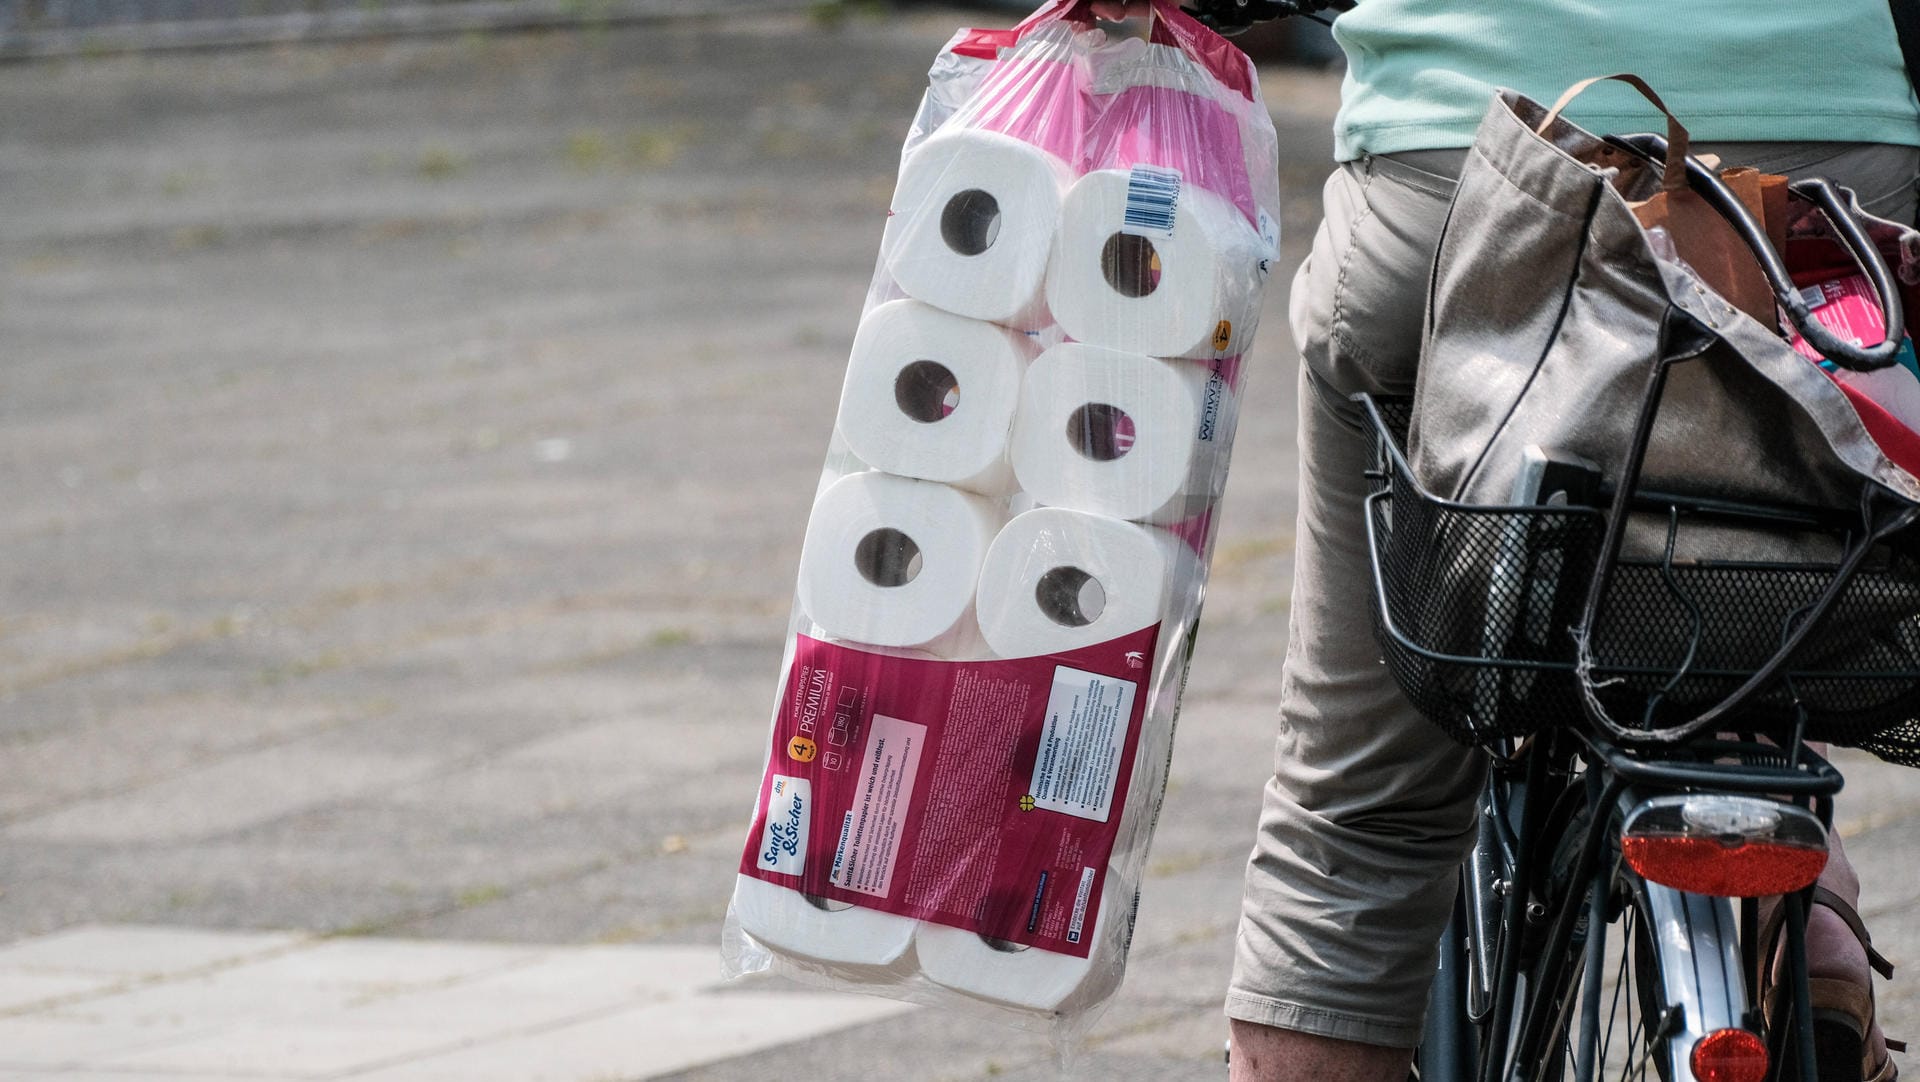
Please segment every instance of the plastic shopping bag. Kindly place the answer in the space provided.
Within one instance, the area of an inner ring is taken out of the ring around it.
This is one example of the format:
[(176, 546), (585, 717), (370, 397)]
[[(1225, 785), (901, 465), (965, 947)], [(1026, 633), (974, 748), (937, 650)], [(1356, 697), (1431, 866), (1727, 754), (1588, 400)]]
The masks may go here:
[(1149, 836), (1158, 810), (1236, 419), (1242, 365), (1277, 242), (1276, 138), (1246, 57), (1167, 3), (1156, 4), (1151, 39), (1109, 39), (1067, 3), (1052, 4), (1011, 30), (960, 32), (941, 53), (908, 140), (805, 541), (767, 757), (722, 944), (730, 974), (776, 969), (812, 983), (976, 1010), (1069, 1040), (1081, 1033), (1121, 980)]

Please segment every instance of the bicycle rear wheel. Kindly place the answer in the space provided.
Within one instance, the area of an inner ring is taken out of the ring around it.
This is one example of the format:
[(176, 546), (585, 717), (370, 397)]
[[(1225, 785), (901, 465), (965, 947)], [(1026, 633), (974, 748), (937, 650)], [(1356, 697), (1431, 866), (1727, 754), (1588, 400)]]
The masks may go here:
[(1584, 907), (1567, 948), (1556, 958), (1542, 957), (1536, 967), (1537, 1009), (1550, 1011), (1534, 1062), (1517, 1074), (1542, 1082), (1635, 1082), (1692, 1080), (1689, 1059), (1697, 1043), (1709, 1033), (1740, 1026), (1746, 1000), (1734, 906), (1726, 899), (1687, 894), (1643, 881), (1614, 856), (1610, 868), (1592, 882), (1577, 903)]

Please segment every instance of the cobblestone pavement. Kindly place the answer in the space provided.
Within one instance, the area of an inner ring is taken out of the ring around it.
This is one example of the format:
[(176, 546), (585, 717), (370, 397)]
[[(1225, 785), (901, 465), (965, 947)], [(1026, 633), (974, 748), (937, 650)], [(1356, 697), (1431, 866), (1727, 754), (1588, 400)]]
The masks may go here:
[[(1040, 1039), (934, 1013), (758, 985), (712, 991), (695, 972), (667, 988), (632, 979), (714, 947), (760, 760), (801, 534), (904, 131), (930, 56), (967, 12), (914, 9), (912, 14), (828, 26), (796, 17), (0, 66), (0, 913), (0, 1077), (227, 1077), (255, 1069), (310, 1076), (512, 1050), (543, 1031), (582, 1025), (575, 1059), (535, 1052), (547, 1077), (1004, 1079), (1056, 1077)], [(1218, 1079), (1222, 994), (1244, 858), (1269, 751), (1291, 561), (1293, 365), (1277, 287), (1254, 360), (1214, 575), (1126, 988), (1096, 1027), (1075, 1078)], [(1850, 757), (1843, 831), (1870, 884), (1866, 911), (1889, 955), (1920, 965), (1920, 793), (1893, 769)], [(1312, 236), (1335, 85), (1325, 76), (1270, 72), (1267, 91), (1283, 136), (1287, 271)], [(816, 1019), (755, 1047), (723, 1027), (650, 1061), (595, 1058), (590, 1049), (647, 1042), (614, 1018), (732, 996), (737, 1010)], [(337, 1014), (392, 1005), (390, 1042), (340, 1060)], [(500, 1024), (502, 998), (570, 972), (574, 997)], [(109, 1052), (65, 1026), (144, 1026), (159, 1017), (177, 1030)], [(1920, 985), (1904, 974), (1883, 1006), (1894, 1034), (1920, 1037)], [(327, 968), (327, 958), (409, 959), (394, 987), (343, 989), (379, 969)], [(413, 998), (432, 982), (473, 1020), (454, 1025)], [(133, 944), (170, 944), (150, 969)]]

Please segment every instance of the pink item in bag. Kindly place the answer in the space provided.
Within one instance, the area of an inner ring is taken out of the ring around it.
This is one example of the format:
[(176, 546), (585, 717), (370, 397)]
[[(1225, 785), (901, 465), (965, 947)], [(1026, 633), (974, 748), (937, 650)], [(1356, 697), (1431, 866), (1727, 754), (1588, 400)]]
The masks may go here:
[[(1893, 366), (1865, 372), (1842, 368), (1827, 360), (1797, 332), (1790, 343), (1796, 351), (1817, 363), (1841, 389), (1870, 434), (1888, 456), (1908, 470), (1920, 470), (1920, 379), (1911, 342), (1907, 343)], [(1865, 276), (1858, 273), (1801, 284), (1802, 294), (1815, 320), (1855, 344), (1870, 345), (1883, 341), (1886, 335), (1885, 317)]]
[(956, 121), (962, 125), (1012, 136), (1055, 155), (1072, 166), (1080, 157), (1088, 111), (1090, 74), (1082, 54), (1071, 47), (1072, 27), (1059, 25), (1029, 33), (1012, 52), (1000, 58)]
[[(1802, 295), (1814, 317), (1823, 325), (1857, 345), (1872, 345), (1885, 339), (1885, 321), (1870, 284), (1864, 275), (1856, 274), (1801, 285)], [(1799, 334), (1794, 333), (1792, 348), (1816, 362), (1825, 358)]]
[(1089, 159), (1079, 171), (1109, 168), (1127, 169), (1139, 164), (1178, 170), (1184, 182), (1208, 190), (1233, 203), (1253, 223), (1257, 216), (1237, 120), (1216, 101), (1161, 85), (1128, 86), (1109, 96), (1096, 99), (1098, 114), (1088, 140)]

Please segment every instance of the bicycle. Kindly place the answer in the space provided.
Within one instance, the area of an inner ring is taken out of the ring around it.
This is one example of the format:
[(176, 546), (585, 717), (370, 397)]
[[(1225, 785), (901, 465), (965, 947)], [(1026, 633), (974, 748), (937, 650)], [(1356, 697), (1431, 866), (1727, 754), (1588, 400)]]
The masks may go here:
[[(1637, 483), (1661, 392), (1655, 379), (1621, 477), (1609, 480), (1589, 464), (1530, 448), (1510, 506), (1465, 505), (1438, 499), (1420, 485), (1404, 453), (1412, 402), (1360, 397), (1377, 437), (1367, 522), (1374, 566), (1375, 624), (1390, 669), (1424, 715), (1490, 755), (1479, 839), (1463, 870), (1456, 910), (1444, 938), (1416, 1078), (1492, 1081), (1606, 1077), (1723, 1082), (1859, 1079), (1860, 1048), (1846, 1027), (1814, 1017), (1808, 981), (1804, 926), (1815, 880), (1824, 864), (1840, 772), (1806, 745), (1811, 721), (1847, 718), (1847, 740), (1895, 761), (1920, 766), (1920, 538), (1920, 508), (1898, 500), (1865, 499), (1858, 518), (1812, 507), (1746, 504), (1648, 490)], [(1674, 559), (1683, 521), (1845, 538), (1841, 564)], [(1865, 627), (1887, 640), (1891, 651), (1809, 651), (1816, 630)], [(1690, 180), (1752, 239), (1756, 228), (1713, 177), (1690, 162)], [(1655, 556), (1623, 554), (1628, 516), (1667, 524)], [(1882, 265), (1877, 273), (1891, 340), (1901, 335), (1901, 308)], [(1758, 897), (1782, 895), (1780, 933), (1761, 927)], [(1641, 156), (1664, 158), (1657, 136), (1611, 140)], [(1800, 192), (1838, 207), (1825, 182), (1803, 182)], [(1777, 292), (1789, 288), (1778, 266), (1766, 268)], [(1783, 973), (1771, 980), (1777, 938)]]
[[(1618, 1077), (1760, 1079), (1820, 1077), (1806, 982), (1803, 891), (1818, 874), (1841, 774), (1800, 741), (1707, 738), (1657, 752), (1629, 749), (1588, 728), (1560, 727), (1488, 740), (1490, 763), (1478, 842), (1464, 869), (1455, 916), (1447, 930), (1415, 1077), (1422, 1079), (1540, 1079)], [(1494, 555), (1512, 555), (1513, 524), (1523, 521), (1529, 540), (1524, 557), (1535, 570), (1522, 601), (1540, 608), (1520, 620), (1564, 620), (1577, 583), (1541, 585), (1540, 569), (1564, 575), (1594, 547), (1601, 514), (1581, 506), (1494, 508), (1448, 506), (1420, 490), (1402, 453), (1408, 403), (1368, 401), (1381, 448), (1380, 488), (1370, 509), (1382, 601), (1376, 608), (1392, 665), (1443, 670), (1455, 680), (1423, 678), (1432, 696), (1454, 698), (1454, 711), (1485, 708), (1490, 693), (1530, 711), (1578, 716), (1568, 688), (1553, 683), (1561, 665), (1531, 650), (1453, 655), (1400, 626), (1421, 616), (1391, 602), (1387, 576), (1418, 577), (1419, 569), (1391, 563), (1464, 519), (1472, 520)], [(1785, 977), (1796, 1010), (1766, 1031), (1747, 990), (1759, 959), (1756, 911), (1752, 896), (1736, 906), (1727, 893), (1787, 893)], [(1489, 688), (1488, 675), (1533, 677), (1533, 686)], [(1667, 506), (1700, 515), (1706, 510), (1666, 496)], [(1705, 824), (1718, 846), (1702, 845), (1695, 827)], [(1638, 860), (1620, 855), (1637, 845)]]

